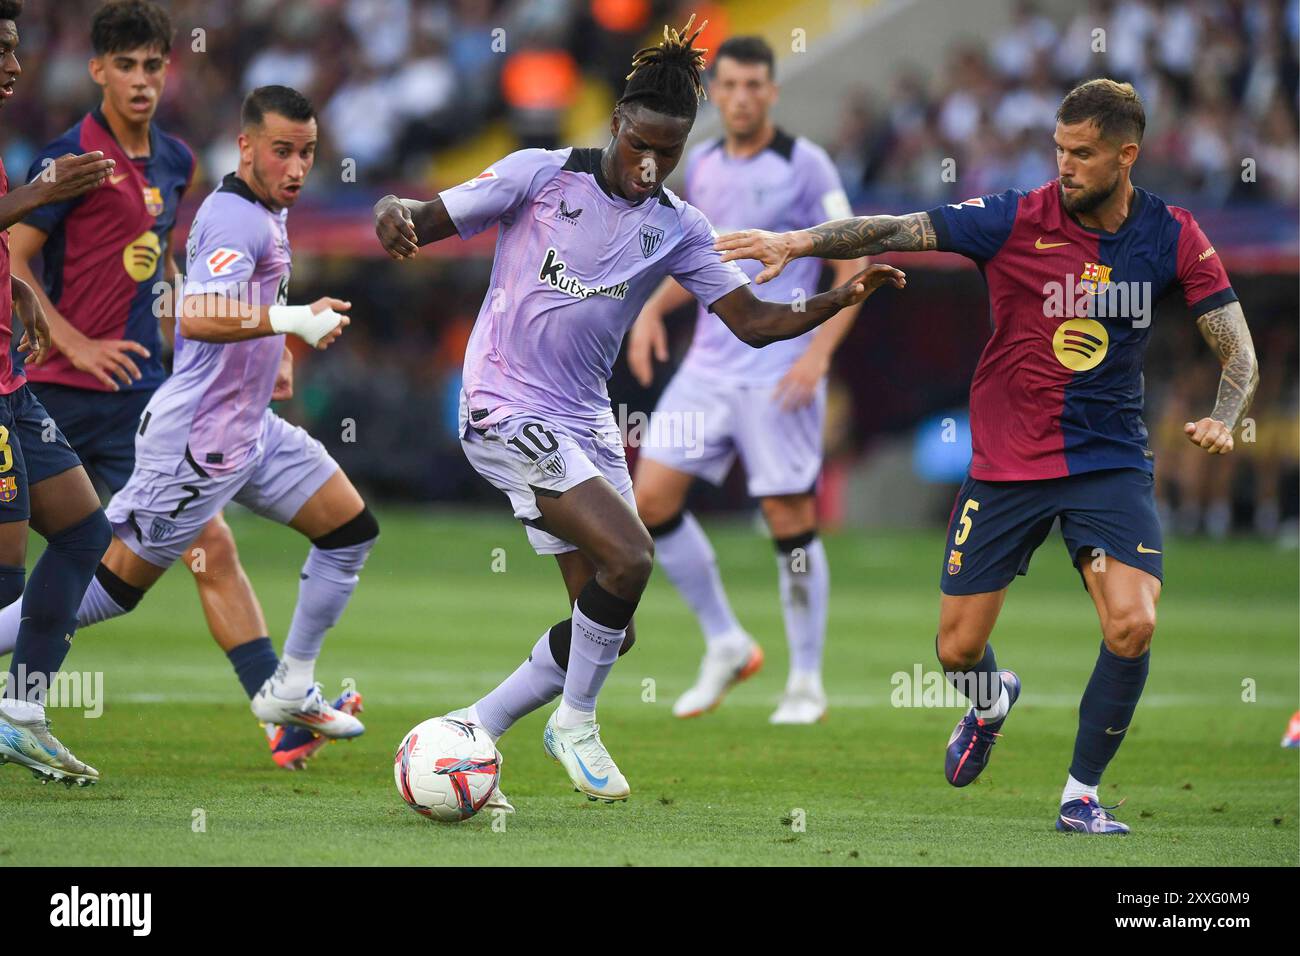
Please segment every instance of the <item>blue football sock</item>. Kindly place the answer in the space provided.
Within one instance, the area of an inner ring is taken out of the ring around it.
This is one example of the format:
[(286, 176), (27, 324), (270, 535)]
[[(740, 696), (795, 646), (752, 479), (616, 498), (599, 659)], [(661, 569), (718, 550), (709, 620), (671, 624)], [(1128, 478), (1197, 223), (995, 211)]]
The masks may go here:
[(5, 695), (43, 705), (46, 693), (69, 651), (77, 623), (78, 607), (100, 561), (112, 539), (111, 527), (102, 510), (98, 509), (82, 521), (48, 537), (46, 549), (36, 564), (22, 598), (22, 614)]
[(980, 710), (987, 710), (993, 707), (998, 701), (1003, 688), (994, 652), (991, 644), (986, 644), (983, 656), (975, 666), (965, 671), (946, 671), (945, 676), (959, 692), (968, 697), (974, 707)]
[(1129, 726), (1144, 687), (1149, 668), (1149, 651), (1137, 658), (1123, 658), (1108, 650), (1103, 643), (1093, 672), (1080, 703), (1079, 723), (1070, 775), (1083, 784), (1097, 786), (1106, 767), (1117, 751)]
[(279, 663), (278, 658), (269, 637), (263, 636), (236, 647), (227, 652), (227, 656), (234, 668), (240, 682), (250, 700), (255, 696), (265, 681), (273, 675)]

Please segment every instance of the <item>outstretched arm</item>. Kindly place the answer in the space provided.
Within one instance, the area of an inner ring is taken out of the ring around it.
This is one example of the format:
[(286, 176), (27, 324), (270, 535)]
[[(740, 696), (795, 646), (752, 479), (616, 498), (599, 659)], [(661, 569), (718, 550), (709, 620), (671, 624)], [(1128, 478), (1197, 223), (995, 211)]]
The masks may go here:
[(837, 259), (849, 259), (891, 251), (931, 251), (937, 248), (935, 228), (928, 213), (919, 212), (901, 216), (874, 216), (835, 220), (807, 229), (784, 233), (774, 233), (761, 230), (746, 230), (721, 236), (715, 243), (715, 249), (723, 252), (722, 260), (753, 259), (761, 261), (765, 267), (756, 278), (756, 282), (762, 283), (776, 277), (792, 259), (810, 256)]
[(736, 336), (748, 345), (757, 348), (774, 342), (796, 337), (826, 321), (842, 309), (860, 303), (886, 282), (900, 289), (906, 286), (906, 274), (890, 266), (877, 264), (868, 267), (843, 285), (808, 299), (802, 308), (758, 299), (747, 285), (738, 287), (712, 304), (712, 309)]
[(1251, 336), (1240, 303), (1234, 301), (1204, 314), (1196, 321), (1201, 333), (1219, 358), (1222, 369), (1215, 406), (1209, 417), (1185, 424), (1184, 430), (1191, 441), (1212, 454), (1226, 454), (1234, 448), (1232, 433), (1248, 409), (1259, 381), (1258, 364)]
[(452, 236), (457, 230), (440, 196), (426, 202), (389, 195), (379, 200), (374, 207), (376, 233), (383, 247), (393, 259), (401, 260), (413, 257), (420, 246)]

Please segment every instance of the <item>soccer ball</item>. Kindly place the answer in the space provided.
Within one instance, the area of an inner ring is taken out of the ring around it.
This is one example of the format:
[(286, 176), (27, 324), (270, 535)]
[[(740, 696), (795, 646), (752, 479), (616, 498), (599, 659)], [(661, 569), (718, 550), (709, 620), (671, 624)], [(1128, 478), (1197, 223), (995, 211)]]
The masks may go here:
[(499, 761), (494, 743), (482, 728), (472, 723), (444, 716), (430, 719), (419, 724), (405, 736), (395, 755), (394, 776), (399, 794), (411, 808), (425, 817), (442, 822), (458, 822), (472, 817), (484, 806), (497, 789), (499, 777)]

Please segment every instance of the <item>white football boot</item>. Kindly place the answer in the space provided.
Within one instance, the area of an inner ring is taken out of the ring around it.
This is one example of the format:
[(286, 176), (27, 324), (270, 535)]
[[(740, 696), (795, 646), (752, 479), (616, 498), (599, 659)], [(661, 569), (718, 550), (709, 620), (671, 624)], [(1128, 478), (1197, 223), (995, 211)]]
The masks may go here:
[[(500, 751), (496, 748), (496, 755), (498, 767), (498, 781), (492, 795), (484, 805), (483, 810), (488, 811), (499, 811), (510, 814), (514, 813), (515, 809), (501, 789), (501, 776), (504, 758)], [(471, 720), (468, 707), (451, 711), (444, 716), (466, 723), (472, 723), (486, 734), (486, 730), (482, 725)], [(487, 735), (490, 740), (492, 735)]]
[(819, 675), (815, 674), (792, 675), (787, 683), (786, 689), (776, 711), (769, 718), (769, 723), (776, 725), (812, 724), (825, 719), (828, 707), (828, 701)]
[(543, 743), (546, 754), (563, 766), (576, 789), (587, 795), (589, 799), (610, 802), (626, 800), (631, 793), (626, 779), (615, 764), (599, 736), (599, 726), (593, 718), (576, 728), (566, 729), (559, 726), (557, 719), (558, 711), (550, 716), (544, 731)]
[(299, 698), (285, 698), (277, 695), (273, 678), (268, 678), (251, 701), (250, 708), (259, 721), (278, 725), (291, 725), (303, 727), (323, 737), (341, 739), (357, 737), (366, 731), (364, 725), (354, 716), (331, 705), (323, 695), (321, 685), (315, 684)]
[(40, 718), (30, 721), (20, 721), (0, 714), (0, 763), (13, 762), (26, 767), (44, 784), (56, 779), (68, 786), (89, 786), (99, 781), (99, 771), (76, 758), (51, 732), (48, 719)]
[(696, 682), (675, 701), (672, 711), (677, 718), (689, 718), (699, 716), (718, 707), (729, 689), (758, 672), (764, 661), (763, 649), (746, 633), (740, 631), (739, 640), (716, 644), (708, 649), (703, 657)]

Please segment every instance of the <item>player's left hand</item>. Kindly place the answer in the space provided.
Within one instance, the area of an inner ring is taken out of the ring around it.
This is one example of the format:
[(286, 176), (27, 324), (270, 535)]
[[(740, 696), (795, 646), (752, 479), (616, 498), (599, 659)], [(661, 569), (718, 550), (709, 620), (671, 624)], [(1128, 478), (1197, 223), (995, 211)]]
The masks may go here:
[(1196, 422), (1189, 422), (1184, 425), (1184, 431), (1191, 442), (1206, 450), (1210, 454), (1228, 454), (1234, 449), (1234, 442), (1231, 431), (1225, 423), (1209, 417), (1205, 417)]
[(13, 305), (24, 325), (24, 331), (18, 346), (19, 353), (27, 353), (27, 364), (40, 367), (52, 354), (51, 334), (48, 320), (38, 298), (33, 294), (27, 293), (14, 298)]
[(906, 273), (891, 266), (883, 264), (872, 264), (854, 276), (843, 285), (829, 291), (827, 295), (834, 296), (840, 309), (863, 301), (884, 284), (888, 283), (899, 289), (906, 288)]
[(293, 376), (294, 366), (292, 353), (287, 347), (282, 354), (270, 401), (287, 401), (293, 397)]
[(816, 348), (808, 348), (775, 386), (774, 395), (783, 410), (793, 411), (808, 405), (814, 400), (819, 385), (829, 370), (829, 358)]

